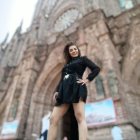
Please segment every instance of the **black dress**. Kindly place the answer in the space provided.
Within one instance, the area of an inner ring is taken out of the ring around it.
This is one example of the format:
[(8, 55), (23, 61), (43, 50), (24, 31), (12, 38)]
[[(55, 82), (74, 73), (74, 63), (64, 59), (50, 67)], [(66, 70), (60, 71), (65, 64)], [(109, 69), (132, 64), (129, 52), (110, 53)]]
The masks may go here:
[(98, 66), (85, 56), (81, 56), (83, 57), (76, 57), (72, 58), (72, 60), (67, 64), (63, 67), (62, 72), (61, 79), (57, 87), (56, 91), (58, 92), (58, 96), (56, 98), (56, 104), (54, 105), (58, 106), (62, 104), (68, 104), (77, 103), (80, 101), (78, 100), (83, 100), (85, 103), (87, 96), (87, 88), (85, 84), (83, 86), (81, 83), (77, 83), (77, 80), (82, 78), (84, 72), (87, 67), (91, 70), (91, 72), (87, 77), (88, 80), (91, 81), (97, 76), (100, 70), (100, 68)]

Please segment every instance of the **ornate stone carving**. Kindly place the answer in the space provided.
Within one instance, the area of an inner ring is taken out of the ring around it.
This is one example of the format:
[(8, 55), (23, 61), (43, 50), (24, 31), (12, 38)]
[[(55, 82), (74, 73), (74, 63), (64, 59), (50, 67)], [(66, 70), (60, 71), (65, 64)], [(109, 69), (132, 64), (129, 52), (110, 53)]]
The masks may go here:
[(54, 27), (55, 31), (60, 32), (66, 29), (72, 25), (76, 20), (81, 18), (82, 16), (82, 14), (76, 9), (70, 9), (68, 10), (61, 15), (56, 21)]

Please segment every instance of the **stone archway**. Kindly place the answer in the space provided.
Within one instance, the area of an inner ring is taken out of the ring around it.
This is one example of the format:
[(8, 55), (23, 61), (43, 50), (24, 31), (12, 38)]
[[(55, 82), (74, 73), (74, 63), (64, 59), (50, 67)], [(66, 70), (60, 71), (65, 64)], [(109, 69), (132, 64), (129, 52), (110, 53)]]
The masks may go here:
[[(34, 122), (32, 126), (32, 133), (38, 134), (38, 135), (40, 134), (41, 126), (41, 121), (44, 115), (47, 114), (48, 111), (52, 111), (53, 105), (52, 97), (59, 80), (60, 74), (60, 70), (62, 66), (60, 67), (59, 63), (57, 66), (52, 69), (52, 71), (40, 88), (39, 92), (37, 94), (33, 95), (34, 97), (33, 103), (34, 105), (34, 113), (33, 122)], [(59, 71), (55, 74), (52, 73), (57, 70)], [(59, 134), (61, 137), (60, 131)], [(52, 76), (51, 75), (51, 74), (54, 74)], [(60, 126), (58, 127), (61, 127), (61, 123)], [(36, 127), (37, 126), (39, 127)]]

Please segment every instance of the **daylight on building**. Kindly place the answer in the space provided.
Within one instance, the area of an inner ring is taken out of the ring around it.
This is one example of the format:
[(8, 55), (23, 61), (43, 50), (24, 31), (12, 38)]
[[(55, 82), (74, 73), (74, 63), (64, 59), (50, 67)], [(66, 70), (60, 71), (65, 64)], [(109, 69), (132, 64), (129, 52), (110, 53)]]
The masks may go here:
[[(0, 44), (0, 140), (37, 140), (40, 135), (42, 127), (42, 118), (50, 111), (52, 111), (54, 105), (52, 99), (54, 93), (59, 82), (62, 68), (64, 64), (63, 50), (65, 45), (69, 42), (73, 42), (76, 43), (81, 51), (82, 56), (86, 55), (90, 59), (100, 66), (101, 70), (98, 76), (91, 82), (87, 85), (88, 93), (87, 102), (85, 107), (86, 119), (88, 127), (88, 140), (140, 140), (140, 56), (140, 0), (38, 0), (34, 13), (31, 25), (26, 32), (22, 33), (22, 23), (17, 28), (13, 36), (10, 41), (7, 41), (8, 35), (6, 37)], [(71, 122), (67, 113), (60, 122), (58, 131), (57, 140), (62, 140), (65, 135), (69, 135), (70, 130), (69, 126)], [(88, 68), (85, 74), (89, 72)]]

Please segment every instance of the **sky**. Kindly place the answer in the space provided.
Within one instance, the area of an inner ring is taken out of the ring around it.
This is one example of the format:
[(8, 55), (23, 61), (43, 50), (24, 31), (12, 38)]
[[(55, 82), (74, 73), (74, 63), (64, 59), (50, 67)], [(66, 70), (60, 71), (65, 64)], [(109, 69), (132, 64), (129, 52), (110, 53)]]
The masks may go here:
[(9, 33), (9, 37), (8, 41), (11, 38), (17, 28), (20, 24), (23, 19), (23, 27), (22, 29), (24, 33), (29, 26), (30, 26), (32, 19), (36, 4), (38, 0), (0, 0), (0, 41), (1, 43), (4, 39), (7, 33)]

